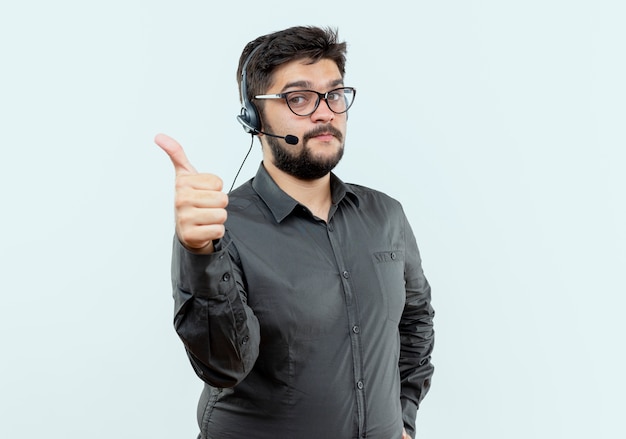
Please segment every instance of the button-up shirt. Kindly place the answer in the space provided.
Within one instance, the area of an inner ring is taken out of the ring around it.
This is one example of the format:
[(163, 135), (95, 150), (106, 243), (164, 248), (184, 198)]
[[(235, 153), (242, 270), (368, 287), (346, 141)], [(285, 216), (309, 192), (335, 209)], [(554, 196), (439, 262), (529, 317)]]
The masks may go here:
[(319, 219), (277, 186), (261, 164), (255, 177), (230, 194), (225, 234), (210, 256), (189, 253), (176, 238), (173, 243), (172, 278), (175, 307), (174, 326), (184, 344), (194, 370), (206, 384), (197, 411), (202, 438), (376, 439), (400, 439), (403, 426), (413, 436), (418, 405), (429, 389), (433, 368), (430, 360), (434, 339), (430, 287), (424, 275), (416, 241), (400, 203), (383, 193), (357, 185), (346, 184), (331, 173), (332, 204), (327, 221)]

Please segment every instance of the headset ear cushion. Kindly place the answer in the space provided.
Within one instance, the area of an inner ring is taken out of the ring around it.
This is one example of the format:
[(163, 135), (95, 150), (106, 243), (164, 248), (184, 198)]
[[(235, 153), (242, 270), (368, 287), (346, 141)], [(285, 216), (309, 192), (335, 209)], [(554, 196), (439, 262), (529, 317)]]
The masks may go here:
[(243, 128), (246, 133), (255, 135), (259, 134), (260, 130), (258, 114), (255, 108), (247, 107), (241, 107), (240, 113), (237, 117), (238, 122), (242, 125)]
[(253, 128), (256, 133), (261, 129), (260, 122), (260, 118), (257, 110), (255, 105), (246, 99), (244, 109), (249, 125)]

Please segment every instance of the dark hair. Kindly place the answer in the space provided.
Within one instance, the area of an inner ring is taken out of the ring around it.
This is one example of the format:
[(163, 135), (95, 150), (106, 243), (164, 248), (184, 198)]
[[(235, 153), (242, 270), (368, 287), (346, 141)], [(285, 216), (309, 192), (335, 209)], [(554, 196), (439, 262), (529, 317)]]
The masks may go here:
[(248, 98), (251, 102), (253, 96), (265, 93), (271, 84), (273, 71), (280, 65), (296, 60), (308, 59), (312, 64), (322, 59), (329, 59), (335, 62), (343, 78), (345, 74), (346, 52), (346, 42), (338, 42), (338, 33), (336, 29), (307, 26), (297, 26), (262, 36), (257, 38), (246, 45), (240, 57), (237, 72), (237, 81), (241, 91), (241, 76), (244, 62), (253, 51), (258, 48), (253, 54), (246, 68), (246, 80)]

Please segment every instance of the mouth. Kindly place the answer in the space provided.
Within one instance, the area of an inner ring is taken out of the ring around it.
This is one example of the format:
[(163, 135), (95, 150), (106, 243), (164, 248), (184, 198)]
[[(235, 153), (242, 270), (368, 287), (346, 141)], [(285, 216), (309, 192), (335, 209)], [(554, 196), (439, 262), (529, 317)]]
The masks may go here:
[(311, 138), (319, 141), (326, 142), (332, 141), (336, 137), (331, 133), (323, 133), (316, 135), (311, 137)]
[(305, 140), (314, 139), (321, 142), (329, 142), (335, 139), (341, 141), (343, 136), (341, 132), (335, 128), (331, 126), (329, 127), (320, 127), (306, 134), (304, 137)]

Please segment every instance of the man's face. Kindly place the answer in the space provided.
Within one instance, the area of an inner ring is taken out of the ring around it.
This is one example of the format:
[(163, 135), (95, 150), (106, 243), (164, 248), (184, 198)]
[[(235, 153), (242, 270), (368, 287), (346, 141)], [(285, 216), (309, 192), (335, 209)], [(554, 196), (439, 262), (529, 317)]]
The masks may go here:
[[(262, 116), (264, 131), (280, 135), (292, 134), (298, 137), (300, 141), (297, 145), (290, 145), (281, 139), (263, 136), (266, 144), (264, 155), (280, 170), (302, 180), (312, 180), (325, 176), (338, 164), (343, 154), (346, 129), (347, 113), (336, 114), (331, 111), (326, 103), (322, 100), (315, 112), (308, 116), (298, 116), (290, 110), (284, 99), (265, 100)], [(307, 64), (306, 60), (289, 62), (277, 68), (273, 75), (273, 83), (265, 94), (276, 94), (299, 90), (312, 90), (324, 93), (343, 85), (342, 77), (335, 63), (331, 60), (323, 59), (313, 64)]]

